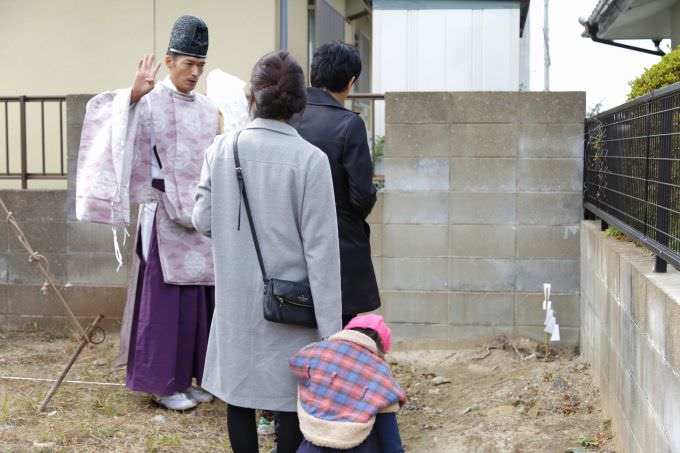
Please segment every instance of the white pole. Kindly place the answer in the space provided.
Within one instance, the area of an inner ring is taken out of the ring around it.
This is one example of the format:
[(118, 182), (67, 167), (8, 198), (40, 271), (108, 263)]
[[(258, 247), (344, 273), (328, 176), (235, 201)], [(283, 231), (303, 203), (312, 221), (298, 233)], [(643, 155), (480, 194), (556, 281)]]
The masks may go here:
[(550, 91), (550, 68), (551, 60), (550, 62), (549, 41), (549, 0), (544, 0), (544, 25), (543, 29), (544, 41), (544, 91)]

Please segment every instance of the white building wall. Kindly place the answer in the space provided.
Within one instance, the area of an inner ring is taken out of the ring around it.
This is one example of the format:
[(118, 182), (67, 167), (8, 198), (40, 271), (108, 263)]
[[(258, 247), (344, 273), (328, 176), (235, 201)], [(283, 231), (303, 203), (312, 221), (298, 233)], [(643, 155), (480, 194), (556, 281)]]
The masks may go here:
[[(373, 62), (372, 91), (378, 93), (397, 91), (514, 91), (519, 89), (520, 81), (519, 8), (503, 8), (499, 9), (436, 9), (410, 10), (376, 9), (373, 13)], [(380, 106), (376, 111), (376, 134), (383, 135), (384, 111)]]
[(373, 83), (374, 91), (457, 91), (480, 90), (488, 91), (517, 90), (519, 86), (519, 9), (393, 10), (374, 10)]

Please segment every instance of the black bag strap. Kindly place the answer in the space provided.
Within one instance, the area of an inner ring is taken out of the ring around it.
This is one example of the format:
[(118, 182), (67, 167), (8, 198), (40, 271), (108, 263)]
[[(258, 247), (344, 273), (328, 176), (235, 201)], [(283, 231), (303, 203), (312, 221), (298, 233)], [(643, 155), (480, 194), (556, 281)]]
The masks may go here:
[[(239, 186), (240, 193), (243, 199), (248, 219), (254, 245), (261, 270), (264, 282), (268, 281), (264, 266), (263, 260), (252, 216), (250, 209), (243, 176), (243, 172), (240, 163), (238, 152), (238, 138), (241, 132), (241, 129), (234, 134), (233, 149), (235, 168), (237, 178)], [(239, 207), (239, 228), (240, 226), (240, 205)]]

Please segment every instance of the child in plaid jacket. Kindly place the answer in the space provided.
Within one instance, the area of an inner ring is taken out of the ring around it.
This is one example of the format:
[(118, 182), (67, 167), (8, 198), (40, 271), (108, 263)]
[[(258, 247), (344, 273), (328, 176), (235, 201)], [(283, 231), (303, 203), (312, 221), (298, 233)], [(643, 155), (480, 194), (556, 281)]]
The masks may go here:
[(370, 314), (354, 317), (343, 330), (322, 341), (306, 346), (289, 360), (291, 370), (298, 380), (298, 413), (301, 430), (305, 437), (297, 453), (325, 453), (342, 452), (365, 453), (403, 453), (395, 413), (406, 400), (406, 395), (392, 376), (388, 366), (382, 357), (391, 345), (390, 329), (379, 315)]

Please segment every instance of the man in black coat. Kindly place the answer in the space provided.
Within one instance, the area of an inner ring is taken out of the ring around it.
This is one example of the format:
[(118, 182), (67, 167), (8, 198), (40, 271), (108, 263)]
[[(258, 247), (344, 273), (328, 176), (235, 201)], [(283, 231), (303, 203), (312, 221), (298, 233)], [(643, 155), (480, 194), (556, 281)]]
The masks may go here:
[(333, 179), (339, 231), (343, 312), (343, 326), (357, 314), (373, 310), (380, 306), (378, 287), (371, 259), (370, 242), (370, 229), (365, 220), (370, 213), (376, 201), (376, 190), (373, 184), (373, 167), (368, 146), (366, 129), (363, 121), (356, 113), (344, 108), (343, 104), (361, 71), (361, 61), (357, 49), (345, 43), (335, 41), (322, 45), (315, 51), (311, 66), (310, 78), (312, 87), (307, 88), (307, 105), (302, 115), (291, 122), (302, 137), (325, 152), (329, 159)]

